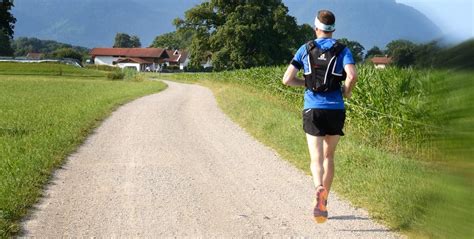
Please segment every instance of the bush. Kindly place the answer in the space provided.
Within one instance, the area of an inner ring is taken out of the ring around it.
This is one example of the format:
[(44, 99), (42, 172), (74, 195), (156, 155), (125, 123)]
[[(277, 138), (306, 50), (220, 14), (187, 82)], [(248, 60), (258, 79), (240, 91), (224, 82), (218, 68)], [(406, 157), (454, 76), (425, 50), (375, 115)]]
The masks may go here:
[(125, 76), (125, 73), (121, 71), (112, 71), (114, 72), (109, 72), (107, 75), (107, 79), (114, 80), (123, 80)]
[(118, 68), (116, 67), (105, 65), (85, 65), (85, 68), (89, 69), (93, 69), (103, 71), (117, 71)]
[(82, 62), (82, 57), (83, 57), (81, 53), (71, 48), (60, 48), (50, 54), (55, 58), (59, 58), (61, 59), (68, 58), (75, 59), (80, 62)]
[(214, 71), (213, 67), (209, 67), (205, 68), (201, 66), (192, 66), (190, 65), (184, 68), (185, 73), (186, 72), (212, 72)]
[(180, 70), (179, 65), (171, 65), (166, 68), (170, 71), (179, 71)]

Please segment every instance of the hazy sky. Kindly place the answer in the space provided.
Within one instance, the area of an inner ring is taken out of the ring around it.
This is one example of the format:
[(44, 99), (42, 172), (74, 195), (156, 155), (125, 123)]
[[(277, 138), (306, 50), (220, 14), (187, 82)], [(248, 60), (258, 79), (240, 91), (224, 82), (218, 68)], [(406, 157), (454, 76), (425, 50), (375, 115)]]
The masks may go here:
[(470, 38), (474, 38), (474, 0), (396, 0), (398, 3), (402, 3), (413, 7), (423, 13), (441, 28), (444, 33), (453, 36), (459, 40), (465, 40)]

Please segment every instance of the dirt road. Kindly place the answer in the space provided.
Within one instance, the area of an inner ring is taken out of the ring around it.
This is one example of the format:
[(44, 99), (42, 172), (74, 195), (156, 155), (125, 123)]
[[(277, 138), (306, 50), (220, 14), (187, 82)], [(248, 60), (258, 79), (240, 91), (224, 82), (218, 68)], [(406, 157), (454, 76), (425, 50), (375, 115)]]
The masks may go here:
[(310, 177), (288, 164), (271, 150), (255, 140), (227, 118), (218, 107), (211, 91), (204, 87), (167, 82), (170, 87), (161, 93), (144, 97), (123, 106), (111, 115), (67, 161), (65, 165), (57, 171), (43, 198), (32, 214), (23, 224), (23, 236), (50, 237), (159, 237), (163, 236), (248, 237), (301, 236), (315, 238), (390, 238), (399, 236), (370, 220), (365, 212), (353, 208), (334, 194), (330, 195), (329, 208), (330, 219), (324, 224), (315, 224), (311, 219), (313, 190)]

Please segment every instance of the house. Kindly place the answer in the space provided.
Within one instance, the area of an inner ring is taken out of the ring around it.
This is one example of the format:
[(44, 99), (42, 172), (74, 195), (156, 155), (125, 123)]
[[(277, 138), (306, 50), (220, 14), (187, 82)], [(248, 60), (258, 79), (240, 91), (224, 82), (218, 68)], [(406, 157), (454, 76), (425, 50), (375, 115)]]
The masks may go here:
[(183, 50), (166, 50), (169, 57), (168, 59), (165, 59), (166, 65), (169, 66), (179, 66), (179, 69), (182, 70), (188, 65), (190, 60), (188, 52)]
[(122, 68), (134, 68), (138, 71), (147, 71), (145, 70), (156, 71), (163, 64), (165, 63), (165, 59), (169, 58), (168, 52), (164, 49), (158, 48), (95, 48), (91, 50), (90, 54), (93, 60), (95, 65), (103, 65), (116, 66)]
[(386, 56), (380, 57), (381, 56), (377, 56), (370, 59), (370, 61), (374, 64), (375, 68), (380, 69), (384, 69), (393, 62), (391, 57)]
[(44, 54), (42, 53), (37, 53), (31, 52), (26, 55), (26, 59), (31, 60), (39, 60), (43, 58), (44, 56)]
[(202, 62), (201, 60), (201, 65), (204, 69), (213, 67), (212, 62), (212, 55), (211, 53), (207, 53), (207, 54), (204, 60)]

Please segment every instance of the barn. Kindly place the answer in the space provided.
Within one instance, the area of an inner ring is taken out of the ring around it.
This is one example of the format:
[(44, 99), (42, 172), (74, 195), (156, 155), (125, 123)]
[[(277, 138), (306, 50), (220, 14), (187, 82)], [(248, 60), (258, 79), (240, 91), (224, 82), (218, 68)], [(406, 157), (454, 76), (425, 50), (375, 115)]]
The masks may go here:
[(165, 63), (165, 59), (171, 58), (170, 57), (165, 49), (157, 48), (95, 48), (91, 50), (90, 54), (93, 60), (94, 64), (99, 65), (103, 65), (116, 66), (122, 68), (133, 68), (139, 71), (147, 71), (145, 70), (156, 71), (163, 64)]

